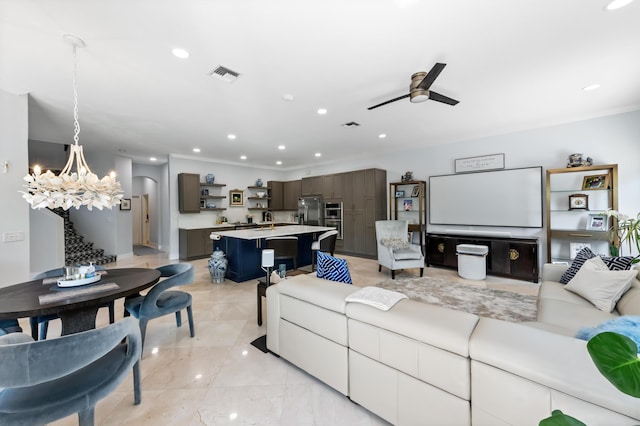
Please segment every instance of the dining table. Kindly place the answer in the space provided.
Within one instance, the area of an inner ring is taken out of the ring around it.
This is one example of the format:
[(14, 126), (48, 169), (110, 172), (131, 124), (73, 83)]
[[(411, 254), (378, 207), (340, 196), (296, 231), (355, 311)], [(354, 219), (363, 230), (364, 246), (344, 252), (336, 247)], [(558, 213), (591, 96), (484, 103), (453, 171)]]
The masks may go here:
[(152, 286), (160, 280), (160, 272), (155, 269), (143, 268), (117, 268), (98, 271), (101, 275), (100, 280), (94, 283), (73, 287), (60, 287), (57, 281), (63, 277), (37, 279), (0, 288), (0, 319), (14, 319), (52, 314), (57, 314), (62, 322), (62, 336), (88, 330), (95, 329), (97, 312), (100, 306), (119, 298), (136, 295), (141, 291)]

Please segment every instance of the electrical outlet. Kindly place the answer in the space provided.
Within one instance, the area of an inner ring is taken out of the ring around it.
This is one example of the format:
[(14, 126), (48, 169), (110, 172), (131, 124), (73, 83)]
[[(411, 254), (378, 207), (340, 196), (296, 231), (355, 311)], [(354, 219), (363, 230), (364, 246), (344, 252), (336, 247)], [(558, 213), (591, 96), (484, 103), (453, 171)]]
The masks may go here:
[(12, 242), (23, 241), (25, 237), (24, 236), (24, 232), (20, 231), (16, 231), (18, 232), (7, 232), (3, 233), (3, 237), (2, 239), (3, 243)]

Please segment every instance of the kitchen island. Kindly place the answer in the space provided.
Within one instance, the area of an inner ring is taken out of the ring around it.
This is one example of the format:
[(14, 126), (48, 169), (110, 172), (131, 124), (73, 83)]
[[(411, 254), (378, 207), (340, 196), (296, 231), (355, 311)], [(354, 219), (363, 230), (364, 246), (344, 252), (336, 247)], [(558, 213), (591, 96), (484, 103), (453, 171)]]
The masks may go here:
[[(312, 255), (311, 250), (311, 244), (323, 232), (334, 229), (333, 227), (298, 225), (277, 226), (272, 228), (268, 225), (259, 228), (232, 230), (213, 231), (211, 234), (217, 238), (213, 240), (214, 250), (218, 248), (224, 252), (228, 261), (226, 277), (235, 282), (241, 282), (262, 277), (266, 274), (261, 267), (262, 250), (265, 246), (265, 239), (270, 237), (291, 236), (298, 236), (298, 248), (297, 263), (298, 267), (311, 264)], [(287, 262), (287, 269), (292, 269), (292, 262)]]

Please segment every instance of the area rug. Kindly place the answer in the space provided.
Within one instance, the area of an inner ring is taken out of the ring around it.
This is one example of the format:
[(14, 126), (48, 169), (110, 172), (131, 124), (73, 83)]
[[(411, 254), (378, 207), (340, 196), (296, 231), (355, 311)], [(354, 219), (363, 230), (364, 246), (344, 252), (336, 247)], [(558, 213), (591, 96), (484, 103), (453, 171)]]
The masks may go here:
[(134, 255), (139, 256), (164, 253), (163, 251), (151, 247), (140, 245), (134, 245), (133, 247), (133, 251)]
[(504, 320), (512, 322), (535, 321), (536, 317), (536, 297), (513, 292), (490, 289), (455, 282), (451, 282), (441, 278), (425, 277), (419, 277), (406, 274), (397, 274), (394, 280), (390, 279), (380, 282), (375, 286), (395, 291), (401, 292), (411, 299), (470, 313), (476, 314), (480, 316)]

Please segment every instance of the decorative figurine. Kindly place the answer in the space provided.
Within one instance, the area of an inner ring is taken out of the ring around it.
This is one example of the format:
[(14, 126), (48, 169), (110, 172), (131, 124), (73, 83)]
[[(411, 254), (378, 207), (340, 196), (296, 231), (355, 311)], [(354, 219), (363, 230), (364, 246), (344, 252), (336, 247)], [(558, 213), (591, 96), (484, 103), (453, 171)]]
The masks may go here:
[(579, 153), (575, 153), (570, 155), (569, 155), (568, 159), (567, 168), (587, 166), (591, 166), (593, 163), (593, 161), (591, 157), (587, 157), (586, 160), (583, 160), (582, 157), (583, 154)]
[(412, 173), (414, 173), (410, 171), (407, 171), (404, 176), (401, 177), (401, 181), (403, 182), (408, 181), (412, 181), (413, 179)]

